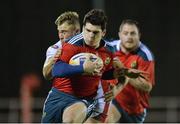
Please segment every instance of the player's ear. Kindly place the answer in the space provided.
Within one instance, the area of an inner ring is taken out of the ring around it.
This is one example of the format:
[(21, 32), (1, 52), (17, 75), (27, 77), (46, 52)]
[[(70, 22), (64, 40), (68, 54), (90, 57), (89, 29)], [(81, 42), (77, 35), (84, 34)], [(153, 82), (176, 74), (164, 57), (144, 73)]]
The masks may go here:
[(104, 37), (106, 33), (106, 28), (102, 33), (102, 37)]

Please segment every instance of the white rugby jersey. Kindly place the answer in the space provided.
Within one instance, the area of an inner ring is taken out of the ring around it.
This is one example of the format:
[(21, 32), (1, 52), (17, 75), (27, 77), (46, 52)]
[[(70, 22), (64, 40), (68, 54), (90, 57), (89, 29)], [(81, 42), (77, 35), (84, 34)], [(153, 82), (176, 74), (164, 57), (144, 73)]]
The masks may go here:
[(52, 57), (56, 54), (57, 50), (62, 48), (62, 44), (61, 41), (58, 41), (58, 42), (48, 48), (46, 52), (46, 61), (50, 58)]

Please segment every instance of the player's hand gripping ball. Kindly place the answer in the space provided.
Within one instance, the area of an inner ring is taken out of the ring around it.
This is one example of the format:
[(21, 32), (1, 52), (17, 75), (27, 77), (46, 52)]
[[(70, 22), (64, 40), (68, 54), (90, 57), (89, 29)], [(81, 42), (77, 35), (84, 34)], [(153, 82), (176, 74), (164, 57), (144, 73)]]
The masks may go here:
[[(101, 72), (101, 71), (103, 67), (103, 60), (98, 56), (92, 53), (79, 53), (75, 55), (70, 59), (69, 64), (74, 65), (78, 65), (82, 64), (88, 59), (90, 60), (89, 65), (87, 65), (89, 69), (89, 72), (93, 71), (92, 72), (92, 76), (93, 74), (93, 73), (97, 73)], [(85, 75), (88, 73), (84, 73)]]

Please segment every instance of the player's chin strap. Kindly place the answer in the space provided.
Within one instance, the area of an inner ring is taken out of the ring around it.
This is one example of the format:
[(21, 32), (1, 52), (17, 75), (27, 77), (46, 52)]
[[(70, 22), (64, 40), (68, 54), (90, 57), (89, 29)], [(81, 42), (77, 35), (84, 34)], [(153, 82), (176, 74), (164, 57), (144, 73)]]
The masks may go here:
[(91, 104), (89, 105), (87, 104), (89, 103), (85, 100), (82, 101), (88, 106), (87, 108), (87, 113), (85, 118), (82, 123), (83, 123), (91, 116), (93, 112), (98, 113), (102, 113), (95, 110), (95, 109), (98, 102), (98, 99), (104, 98), (104, 96), (100, 96), (102, 97), (95, 98)]

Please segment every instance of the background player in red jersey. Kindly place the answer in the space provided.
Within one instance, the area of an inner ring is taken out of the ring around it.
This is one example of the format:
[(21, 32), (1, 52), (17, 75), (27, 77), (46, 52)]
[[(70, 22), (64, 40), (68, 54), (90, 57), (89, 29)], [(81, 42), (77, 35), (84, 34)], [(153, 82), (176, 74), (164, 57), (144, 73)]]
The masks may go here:
[(133, 78), (129, 78), (129, 82), (128, 83), (125, 87), (117, 96), (112, 102), (108, 115), (107, 122), (125, 122), (140, 123), (144, 121), (146, 114), (146, 110), (149, 106), (148, 100), (149, 98), (149, 94), (153, 87), (155, 83), (154, 80), (154, 60), (153, 56), (151, 52), (140, 40), (140, 34), (139, 27), (137, 22), (133, 20), (123, 20), (121, 24), (119, 30), (119, 36), (120, 40), (115, 41), (111, 43), (117, 46), (118, 51), (116, 54), (124, 65), (124, 66), (128, 68), (137, 69), (145, 72), (148, 74), (144, 74), (144, 75), (134, 79)]

